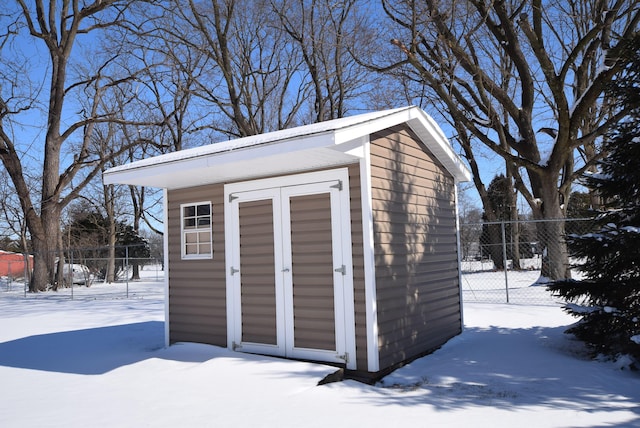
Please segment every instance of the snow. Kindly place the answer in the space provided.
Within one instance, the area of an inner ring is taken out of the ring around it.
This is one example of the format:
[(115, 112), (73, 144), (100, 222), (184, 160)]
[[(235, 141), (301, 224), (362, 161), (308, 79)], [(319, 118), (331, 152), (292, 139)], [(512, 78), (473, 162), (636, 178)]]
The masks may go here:
[(566, 304), (566, 308), (571, 310), (575, 313), (586, 314), (598, 311), (598, 308), (593, 306), (589, 307), (572, 303)]
[[(318, 382), (336, 369), (328, 366), (232, 352), (218, 347), (185, 342), (164, 348), (163, 280), (154, 273), (140, 282), (75, 288), (71, 300), (71, 289), (25, 296), (20, 284), (4, 282), (0, 287), (0, 424), (3, 428), (24, 427), (318, 427), (488, 426), (493, 427), (533, 426), (537, 427), (640, 426), (640, 376), (609, 362), (588, 360), (581, 344), (562, 332), (575, 321), (556, 304), (547, 306), (465, 303), (465, 331), (433, 353), (397, 370), (374, 387), (349, 380), (317, 387)], [(481, 274), (471, 276), (481, 281)]]

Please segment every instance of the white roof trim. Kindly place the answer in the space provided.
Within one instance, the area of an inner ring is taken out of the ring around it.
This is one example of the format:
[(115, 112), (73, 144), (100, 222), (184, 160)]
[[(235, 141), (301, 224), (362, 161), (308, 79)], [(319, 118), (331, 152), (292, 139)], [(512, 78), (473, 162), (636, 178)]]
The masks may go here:
[(433, 154), (458, 181), (469, 181), (470, 173), (452, 149), (442, 131), (429, 115), (417, 107), (407, 107), (398, 109), (369, 113), (207, 145), (145, 159), (109, 169), (103, 175), (104, 184), (127, 184), (166, 188), (177, 188), (277, 174), (341, 165), (357, 162), (363, 152), (357, 149), (362, 143), (364, 136), (406, 122)]

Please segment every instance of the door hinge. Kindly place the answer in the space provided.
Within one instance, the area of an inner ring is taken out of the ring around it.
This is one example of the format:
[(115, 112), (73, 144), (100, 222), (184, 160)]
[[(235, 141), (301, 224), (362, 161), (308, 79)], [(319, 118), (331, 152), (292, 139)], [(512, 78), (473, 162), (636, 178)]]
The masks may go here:
[(348, 352), (346, 352), (342, 355), (337, 355), (337, 358), (341, 360), (345, 361), (345, 363), (348, 363), (349, 361), (349, 356)]
[(230, 203), (234, 200), (239, 198), (239, 197), (232, 194), (229, 194), (228, 199), (228, 200)]
[(237, 344), (234, 340), (232, 343), (232, 350), (236, 351), (237, 349), (241, 349), (242, 347), (242, 345), (241, 344)]
[(330, 186), (330, 188), (335, 188), (342, 192), (343, 188), (343, 185), (342, 180), (338, 180), (338, 182), (334, 185)]
[(230, 275), (234, 275), (235, 273), (239, 272), (239, 270), (234, 268), (232, 265), (230, 268)]
[(334, 269), (335, 272), (338, 272), (342, 274), (342, 275), (346, 275), (346, 267), (347, 266), (343, 265), (339, 268)]

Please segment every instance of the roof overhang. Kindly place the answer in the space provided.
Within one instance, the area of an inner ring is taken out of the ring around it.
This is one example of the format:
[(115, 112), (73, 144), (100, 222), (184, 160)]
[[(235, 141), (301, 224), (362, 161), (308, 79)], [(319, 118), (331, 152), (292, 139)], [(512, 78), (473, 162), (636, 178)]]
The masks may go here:
[(355, 163), (364, 156), (364, 146), (372, 133), (406, 122), (423, 143), (454, 177), (458, 181), (469, 181), (470, 173), (452, 149), (448, 141), (433, 119), (416, 106), (370, 113), (218, 143), (149, 158), (112, 168), (103, 173), (104, 184), (123, 184), (174, 189), (222, 182), (226, 182), (305, 171)]

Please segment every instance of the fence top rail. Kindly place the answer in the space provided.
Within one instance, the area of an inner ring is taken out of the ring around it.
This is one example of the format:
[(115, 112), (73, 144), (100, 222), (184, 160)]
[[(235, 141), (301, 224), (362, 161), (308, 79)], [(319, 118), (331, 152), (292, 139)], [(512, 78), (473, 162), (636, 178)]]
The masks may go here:
[(594, 217), (590, 218), (566, 218), (544, 219), (513, 220), (491, 221), (473, 222), (467, 223), (461, 222), (460, 225), (463, 226), (479, 226), (484, 225), (503, 224), (526, 223), (534, 223), (557, 222), (568, 222), (589, 221), (593, 221), (597, 218)]

